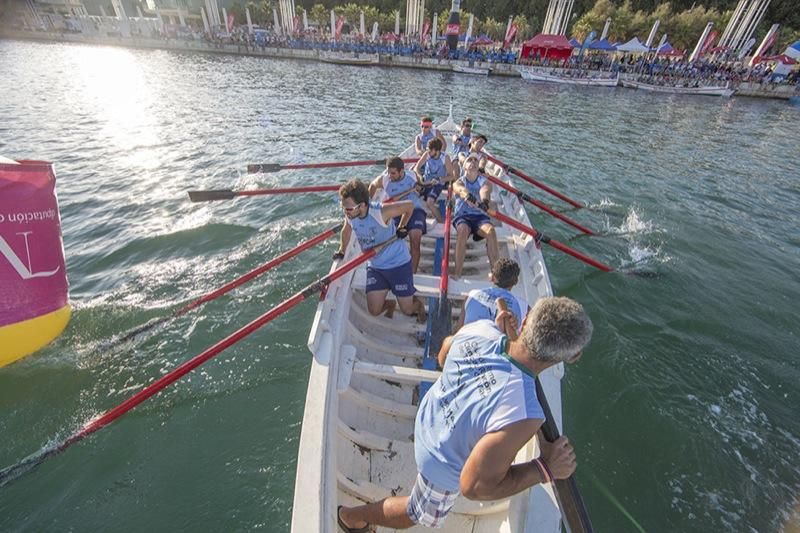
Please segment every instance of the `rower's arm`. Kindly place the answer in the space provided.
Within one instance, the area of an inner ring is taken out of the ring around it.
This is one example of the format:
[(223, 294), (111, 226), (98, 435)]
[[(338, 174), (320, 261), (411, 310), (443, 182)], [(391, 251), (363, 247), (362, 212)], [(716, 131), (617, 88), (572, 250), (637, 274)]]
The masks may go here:
[(423, 180), (423, 173), (425, 164), (429, 158), (429, 154), (427, 150), (426, 150), (415, 165), (413, 170), (416, 175), (419, 182)]
[(420, 156), (425, 152), (426, 148), (422, 146), (422, 143), (418, 135), (415, 139), (415, 150), (417, 155)]
[(447, 142), (441, 131), (437, 129), (437, 138), (441, 139), (442, 145), (442, 152), (446, 151), (447, 147)]
[(491, 197), (492, 185), (490, 181), (486, 180), (481, 187), (479, 194), (481, 200), (485, 200), (486, 202), (490, 201)]
[(352, 229), (349, 223), (345, 222), (342, 229), (340, 233), (340, 244), (339, 249), (336, 251), (343, 254), (346, 252), (352, 232)]
[(445, 182), (451, 182), (456, 180), (457, 176), (454, 164), (449, 156), (445, 155), (445, 168), (447, 173), (444, 179)]
[(452, 335), (447, 337), (443, 340), (442, 345), (437, 356), (437, 360), (440, 368), (443, 368), (449, 351), (452, 344), (453, 337)]
[(460, 491), (468, 499), (481, 501), (507, 498), (545, 480), (537, 466), (531, 462), (512, 465), (519, 450), (531, 440), (543, 423), (543, 419), (525, 419), (508, 425), (497, 431), (485, 434), (477, 443), (467, 459), (460, 477)]
[(402, 217), (397, 228), (405, 228), (413, 212), (414, 206), (413, 202), (409, 201), (398, 201), (387, 204), (384, 204), (381, 211), (382, 219), (386, 222), (399, 216)]
[(465, 186), (460, 181), (456, 180), (453, 184), (453, 193), (457, 196), (461, 197), (462, 199), (466, 199), (469, 193)]
[(370, 183), (368, 187), (368, 191), (370, 199), (373, 199), (376, 192), (383, 188), (383, 179), (381, 174)]

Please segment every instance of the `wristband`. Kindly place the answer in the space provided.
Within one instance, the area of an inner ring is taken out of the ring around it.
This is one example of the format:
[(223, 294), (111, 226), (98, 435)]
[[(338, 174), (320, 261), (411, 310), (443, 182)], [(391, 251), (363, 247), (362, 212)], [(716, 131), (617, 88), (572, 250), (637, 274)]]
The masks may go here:
[(541, 458), (537, 458), (531, 461), (538, 469), (543, 479), (543, 483), (551, 483), (553, 480), (552, 475), (549, 469)]

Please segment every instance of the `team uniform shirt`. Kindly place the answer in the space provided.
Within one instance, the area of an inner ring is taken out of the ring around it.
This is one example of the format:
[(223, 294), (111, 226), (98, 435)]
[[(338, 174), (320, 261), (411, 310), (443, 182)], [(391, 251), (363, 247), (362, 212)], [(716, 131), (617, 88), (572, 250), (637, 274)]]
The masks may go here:
[[(381, 213), (381, 204), (377, 202), (370, 202), (368, 212), (364, 218), (346, 219), (358, 241), (362, 251), (366, 251), (377, 245), (382, 243), (395, 236), (396, 230), (394, 221), (384, 222)], [(410, 253), (407, 244), (400, 239), (386, 246), (375, 256), (368, 261), (367, 265), (376, 269), (393, 269), (411, 261)]]
[[(478, 208), (470, 206), (466, 201), (459, 196), (456, 200), (454, 214), (455, 218), (466, 216), (485, 216), (484, 212)], [(475, 197), (477, 201), (480, 201), (480, 191), (486, 180), (485, 176), (479, 175), (474, 182), (470, 182), (464, 175), (457, 182), (464, 185), (468, 192), (472, 194)]]
[(421, 144), (421, 148), (424, 152), (427, 148), (428, 142), (433, 139), (437, 137), (438, 132), (435, 128), (431, 127), (427, 133), (421, 133), (417, 135), (415, 139), (419, 139)]
[(497, 314), (497, 298), (503, 298), (508, 306), (510, 312), (516, 317), (518, 326), (517, 329), (520, 333), (522, 329), (523, 321), (527, 313), (528, 303), (520, 299), (508, 290), (496, 286), (485, 289), (475, 289), (469, 292), (464, 305), (464, 325), (470, 324), (479, 320), (494, 320)]
[(456, 157), (460, 154), (468, 154), (470, 150), (469, 145), (472, 137), (470, 133), (470, 135), (458, 135), (458, 139), (462, 141), (463, 144), (459, 145), (455, 143), (453, 143), (454, 148), (454, 152), (453, 152)]
[(442, 373), (420, 403), (416, 419), (414, 436), (415, 458), (419, 473), (435, 486), (448, 491), (458, 491), (461, 471), (473, 448), (484, 435), (525, 419), (543, 419), (544, 415), (536, 395), (534, 375), (529, 370), (510, 358), (506, 353), (507, 338), (489, 320), (479, 320), (460, 329), (453, 339)]
[[(423, 181), (429, 182), (435, 179), (440, 181), (447, 176), (447, 170), (445, 162), (446, 155), (442, 151), (438, 158), (434, 158), (428, 157), (423, 168)], [(439, 183), (432, 186), (424, 195), (426, 199), (429, 198), (437, 199), (444, 189), (445, 185), (444, 183)]]
[(412, 191), (403, 198), (398, 200), (408, 200), (413, 203), (415, 209), (424, 209), (424, 205), (419, 195), (416, 191), (417, 179), (415, 174), (409, 170), (405, 170), (403, 177), (397, 181), (393, 181), (385, 171), (381, 176), (382, 182), (382, 186), (387, 196), (391, 198), (403, 193), (411, 189)]

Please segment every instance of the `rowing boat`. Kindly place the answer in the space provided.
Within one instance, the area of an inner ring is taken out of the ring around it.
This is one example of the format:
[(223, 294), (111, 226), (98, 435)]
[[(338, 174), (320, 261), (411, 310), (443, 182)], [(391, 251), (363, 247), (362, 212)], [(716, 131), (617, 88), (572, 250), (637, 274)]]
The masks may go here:
[(622, 79), (622, 83), (623, 87), (638, 89), (651, 92), (655, 92), (675, 94), (716, 96), (731, 97), (735, 91), (729, 88), (728, 83), (724, 86), (708, 86), (684, 87), (669, 85), (656, 85), (638, 81)]
[[(413, 444), (414, 422), (422, 390), (440, 375), (425, 357), (424, 342), (431, 329), (431, 318), (427, 326), (397, 311), (392, 319), (371, 316), (366, 308), (365, 271), (363, 267), (331, 284), (316, 310), (308, 341), (312, 359), (299, 446), (292, 521), (293, 533), (337, 532), (337, 506), (377, 501), (388, 496), (409, 494), (416, 476)], [(560, 532), (561, 517), (551, 485), (537, 485), (509, 499), (479, 503), (460, 497), (441, 530), (445, 532)], [(515, 259), (521, 266), (520, 281), (513, 291), (532, 305), (538, 298), (553, 295), (549, 276), (540, 250), (531, 238), (500, 224), (496, 229), (501, 254)], [(462, 277), (449, 283), (448, 295), (456, 318), (470, 289), (487, 287), (489, 266), (484, 244), (469, 242)], [(436, 268), (436, 248), (443, 249), (444, 225), (433, 226), (429, 218), (429, 232), (423, 239), (419, 272), (415, 276), (417, 291), (431, 305), (439, 296), (439, 276), (433, 274)], [(557, 424), (561, 424), (560, 381), (564, 372), (561, 364), (539, 375)], [(516, 196), (492, 190), (498, 211), (529, 225), (527, 214)], [(539, 454), (535, 438), (519, 451), (517, 462), (530, 460)], [(451, 114), (438, 128), (446, 137), (460, 131)], [(486, 170), (505, 181), (511, 181), (503, 169), (490, 163)], [(358, 255), (357, 239), (351, 239), (346, 258)], [(413, 144), (400, 157), (414, 157)], [(452, 250), (455, 246), (455, 233), (450, 227)], [(420, 526), (409, 531), (424, 531)]]
[(600, 76), (598, 75), (569, 77), (571, 76), (561, 76), (538, 69), (521, 67), (517, 69), (524, 80), (532, 82), (543, 82), (574, 85), (614, 87), (619, 83), (619, 73), (612, 76)]

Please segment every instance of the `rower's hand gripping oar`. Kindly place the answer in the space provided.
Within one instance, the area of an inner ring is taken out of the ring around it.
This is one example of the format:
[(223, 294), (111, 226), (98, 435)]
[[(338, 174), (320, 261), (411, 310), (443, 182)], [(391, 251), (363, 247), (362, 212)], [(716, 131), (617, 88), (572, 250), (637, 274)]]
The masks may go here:
[(170, 320), (179, 317), (200, 306), (219, 297), (265, 273), (306, 250), (326, 240), (339, 232), (344, 224), (341, 223), (335, 226), (287, 251), (264, 264), (215, 290), (208, 293), (176, 310), (168, 316), (155, 319), (144, 324), (111, 343), (106, 349), (125, 342)]
[[(553, 481), (558, 502), (567, 530), (571, 533), (591, 533), (593, 529), (589, 516), (573, 474), (565, 479), (557, 479)], [(537, 399), (544, 413), (544, 421), (540, 431), (548, 443), (553, 443), (560, 437), (560, 433), (556, 425), (540, 381), (536, 376), (535, 383)], [(510, 327), (506, 321), (505, 332), (508, 338), (513, 341), (517, 339), (517, 332)], [(499, 311), (508, 311), (508, 307), (504, 298), (498, 298), (496, 301)]]
[(160, 378), (112, 409), (86, 423), (81, 429), (59, 443), (48, 446), (18, 463), (0, 471), (0, 488), (39, 465), (46, 459), (63, 451), (68, 447), (104, 427), (220, 353), (311, 296), (326, 289), (333, 282), (356, 268), (374, 256), (384, 247), (398, 239), (393, 237), (352, 259), (333, 271), (314, 282), (240, 329), (228, 336)]
[[(361, 160), (353, 161), (331, 162), (283, 165), (274, 163), (247, 164), (247, 173), (270, 173), (285, 170), (308, 169), (333, 168), (337, 168), (359, 166), (370, 166), (385, 165), (386, 159), (379, 159), (377, 160)], [(403, 159), (403, 163), (414, 163), (419, 159), (415, 158)]]
[(520, 199), (528, 202), (540, 209), (572, 226), (582, 232), (588, 235), (594, 235), (594, 232), (578, 223), (570, 218), (556, 211), (542, 202), (533, 198), (522, 191), (489, 174), (485, 174), (488, 180), (515, 195)]
[(329, 192), (338, 191), (341, 185), (321, 185), (319, 186), (309, 186), (289, 188), (262, 189), (235, 191), (230, 189), (218, 190), (202, 190), (188, 191), (189, 198), (193, 202), (198, 202), (222, 200), (229, 200), (241, 196), (255, 196), (300, 193), (323, 192)]
[(577, 208), (581, 208), (585, 207), (583, 204), (570, 198), (533, 178), (529, 176), (517, 169), (490, 155), (486, 154), (487, 159), (498, 165), (507, 172), (514, 174), (531, 184), (568, 203)]
[(605, 272), (612, 272), (614, 269), (588, 256), (545, 235), (533, 228), (523, 224), (493, 209), (486, 209), (477, 204), (474, 204), (485, 212), (490, 216), (522, 232), (532, 236), (538, 242), (542, 242), (567, 254), (572, 256), (581, 261)]

